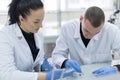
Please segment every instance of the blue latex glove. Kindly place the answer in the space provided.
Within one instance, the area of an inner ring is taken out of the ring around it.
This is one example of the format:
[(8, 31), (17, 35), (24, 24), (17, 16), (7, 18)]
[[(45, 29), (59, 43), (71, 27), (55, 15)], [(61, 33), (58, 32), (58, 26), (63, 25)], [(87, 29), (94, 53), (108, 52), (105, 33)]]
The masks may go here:
[(67, 60), (65, 63), (65, 68), (72, 68), (77, 72), (81, 73), (82, 72), (80, 66), (78, 62), (74, 60)]
[(51, 71), (53, 68), (54, 67), (50, 64), (49, 63), (47, 58), (45, 58), (42, 65), (41, 66), (41, 71)]
[(94, 71), (93, 74), (96, 76), (104, 76), (104, 75), (116, 73), (116, 69), (112, 66), (107, 66), (109, 67), (104, 67)]
[[(72, 76), (75, 71), (74, 70), (73, 68), (71, 71), (67, 72), (66, 73), (64, 69), (55, 69), (57, 70), (54, 70), (54, 79), (53, 80), (59, 79), (60, 78), (62, 73), (63, 73), (63, 70), (64, 70), (64, 73), (63, 78), (67, 77)], [(51, 72), (47, 72), (46, 75), (46, 80), (51, 80), (53, 71), (49, 71)], [(67, 69), (66, 68), (66, 70), (67, 70)]]

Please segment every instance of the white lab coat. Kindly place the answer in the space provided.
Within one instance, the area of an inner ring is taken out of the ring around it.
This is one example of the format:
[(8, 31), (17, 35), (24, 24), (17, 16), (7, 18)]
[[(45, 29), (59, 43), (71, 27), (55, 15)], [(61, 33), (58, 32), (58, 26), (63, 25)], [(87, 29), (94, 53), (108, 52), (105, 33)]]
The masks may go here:
[(101, 31), (92, 38), (89, 43), (87, 47), (87, 49), (85, 46), (81, 38), (80, 31), (80, 21), (78, 20), (74, 20), (70, 21), (61, 27), (61, 31), (59, 36), (56, 42), (56, 46), (54, 50), (53, 51), (52, 55), (53, 59), (53, 63), (58, 67), (61, 67), (62, 64), (65, 59), (69, 58), (75, 60), (76, 60), (80, 63), (78, 64), (88, 64), (104, 62), (111, 61), (112, 58), (110, 53), (112, 49), (113, 50), (114, 50), (118, 52), (119, 54), (120, 52), (120, 36), (119, 38), (120, 33), (119, 28), (114, 25), (109, 23), (105, 23), (104, 26)]
[(17, 24), (12, 24), (14, 25), (6, 26), (0, 30), (0, 80), (37, 80), (37, 77), (40, 66), (43, 60), (44, 55), (43, 46), (43, 41), (42, 37), (41, 32), (35, 33), (35, 38), (36, 46), (40, 49), (35, 61), (33, 61), (33, 59), (31, 51), (20, 29)]

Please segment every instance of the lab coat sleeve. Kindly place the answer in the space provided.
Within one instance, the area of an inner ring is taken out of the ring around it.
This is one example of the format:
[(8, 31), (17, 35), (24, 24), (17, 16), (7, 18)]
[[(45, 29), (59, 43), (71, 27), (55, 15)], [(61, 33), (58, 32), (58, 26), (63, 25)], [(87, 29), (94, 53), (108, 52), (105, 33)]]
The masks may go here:
[(9, 42), (8, 44), (9, 41), (7, 37), (3, 34), (1, 32), (0, 37), (1, 37), (0, 42), (0, 80), (37, 80), (38, 73), (31, 72), (27, 72), (18, 70), (16, 66), (15, 67), (14, 56), (14, 52), (13, 47)]
[(112, 47), (113, 51), (116, 51), (120, 56), (120, 30), (116, 30), (115, 32), (116, 34), (114, 35), (113, 44), (112, 42)]
[(66, 32), (64, 25), (63, 27), (61, 27), (60, 35), (59, 36), (57, 40), (56, 41), (56, 46), (53, 51), (52, 56), (53, 62), (56, 67), (59, 68), (61, 67), (63, 62), (64, 62), (64, 60), (68, 58), (68, 50), (69, 52), (67, 44), (67, 39), (66, 41), (67, 37), (66, 39), (67, 36), (65, 32)]

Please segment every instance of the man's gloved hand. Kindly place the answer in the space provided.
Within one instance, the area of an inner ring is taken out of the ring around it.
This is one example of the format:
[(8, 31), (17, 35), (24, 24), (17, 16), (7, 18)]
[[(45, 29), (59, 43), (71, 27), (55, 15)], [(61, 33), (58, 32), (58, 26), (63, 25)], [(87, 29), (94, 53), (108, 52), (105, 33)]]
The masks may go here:
[(81, 73), (82, 72), (80, 66), (78, 62), (74, 60), (67, 60), (65, 63), (65, 68), (72, 68), (77, 72)]
[(54, 67), (50, 64), (49, 63), (47, 58), (45, 58), (42, 65), (41, 66), (41, 71), (51, 71), (53, 68)]
[(116, 73), (116, 69), (112, 66), (107, 66), (109, 67), (104, 67), (94, 71), (93, 70), (93, 74), (96, 76), (103, 76), (109, 74)]
[[(74, 69), (73, 69), (69, 71), (66, 71), (70, 69), (56, 69), (56, 71), (55, 69), (53, 73), (53, 70), (49, 72), (46, 73), (46, 80), (52, 80), (52, 75), (54, 77), (53, 80), (59, 79), (61, 76), (61, 74), (64, 73), (63, 77), (62, 78), (68, 77), (73, 75), (74, 71), (75, 73)], [(55, 73), (54, 74), (54, 75), (51, 74)], [(65, 72), (63, 72), (63, 71), (64, 71)]]

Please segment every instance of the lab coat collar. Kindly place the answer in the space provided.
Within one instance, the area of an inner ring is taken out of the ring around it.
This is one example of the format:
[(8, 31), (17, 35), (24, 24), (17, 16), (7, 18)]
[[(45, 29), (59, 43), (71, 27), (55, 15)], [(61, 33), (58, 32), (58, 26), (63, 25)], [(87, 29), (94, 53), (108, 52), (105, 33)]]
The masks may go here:
[(74, 38), (80, 38), (81, 34), (80, 36), (80, 21), (78, 19), (77, 24), (75, 28)]
[[(44, 52), (42, 50), (43, 46), (42, 48), (43, 43), (42, 45), (43, 42), (42, 41), (44, 40), (40, 41), (42, 36), (41, 34), (40, 36), (40, 31), (38, 31), (38, 32), (34, 34), (35, 42), (38, 49), (39, 47), (39, 51), (37, 56), (34, 62), (33, 57), (31, 57), (32, 59), (33, 66), (36, 66), (37, 65), (39, 60), (42, 59), (39, 57), (45, 55), (43, 54), (39, 54)], [(15, 32), (17, 36), (20, 41), (21, 42), (25, 44), (27, 47), (28, 45), (27, 42), (26, 42), (24, 37), (18, 24), (17, 23), (14, 25), (15, 31)], [(32, 54), (29, 47), (28, 46), (29, 49), (28, 48), (29, 52), (30, 53)]]
[[(18, 24), (17, 23), (14, 25), (16, 36), (17, 34), (18, 39), (20, 39), (24, 38), (24, 37), (20, 28)], [(36, 44), (37, 47), (40, 48), (40, 43), (41, 45), (40, 41), (39, 39), (38, 41), (39, 37), (38, 33), (35, 33), (34, 36)]]
[(23, 38), (23, 36), (20, 28), (18, 24), (16, 24), (18, 23), (14, 24), (15, 32), (19, 40)]
[(44, 49), (43, 45), (44, 41), (43, 43), (43, 35), (41, 31), (43, 31), (41, 29), (36, 33), (34, 34), (35, 42), (38, 49), (39, 47), (39, 51), (37, 56), (33, 65), (36, 66), (39, 64), (42, 64), (42, 62), (44, 55), (44, 51), (43, 47)]
[[(15, 31), (15, 33), (18, 39), (20, 44), (24, 44), (25, 47), (27, 47), (28, 55), (29, 56), (31, 57), (31, 61), (33, 64), (34, 60), (33, 62), (33, 57), (31, 55), (32, 54), (30, 49), (28, 46), (29, 46), (25, 39), (19, 26), (16, 22), (15, 25), (14, 23), (12, 27), (15, 29), (12, 31)], [(30, 53), (31, 53), (31, 54), (30, 54)]]
[[(38, 31), (38, 32), (34, 34), (35, 42), (38, 49), (39, 47), (39, 51), (37, 56), (35, 60), (36, 61), (33, 61), (33, 57), (31, 55), (32, 53), (31, 52), (29, 46), (28, 49), (28, 56), (32, 57), (31, 58), (31, 62), (33, 63), (33, 67), (39, 64), (40, 61), (39, 60), (43, 58), (44, 54), (43, 48), (42, 44), (43, 46), (42, 42), (43, 43), (42, 37), (43, 38), (41, 31)], [(17, 23), (15, 24), (14, 24), (10, 27), (14, 27), (11, 29), (15, 29), (11, 31), (15, 31), (14, 32), (19, 40), (20, 42), (21, 43), (27, 46), (28, 46), (27, 42), (26, 42), (24, 37), (22, 33), (20, 28)], [(29, 54), (30, 52), (31, 54)]]

